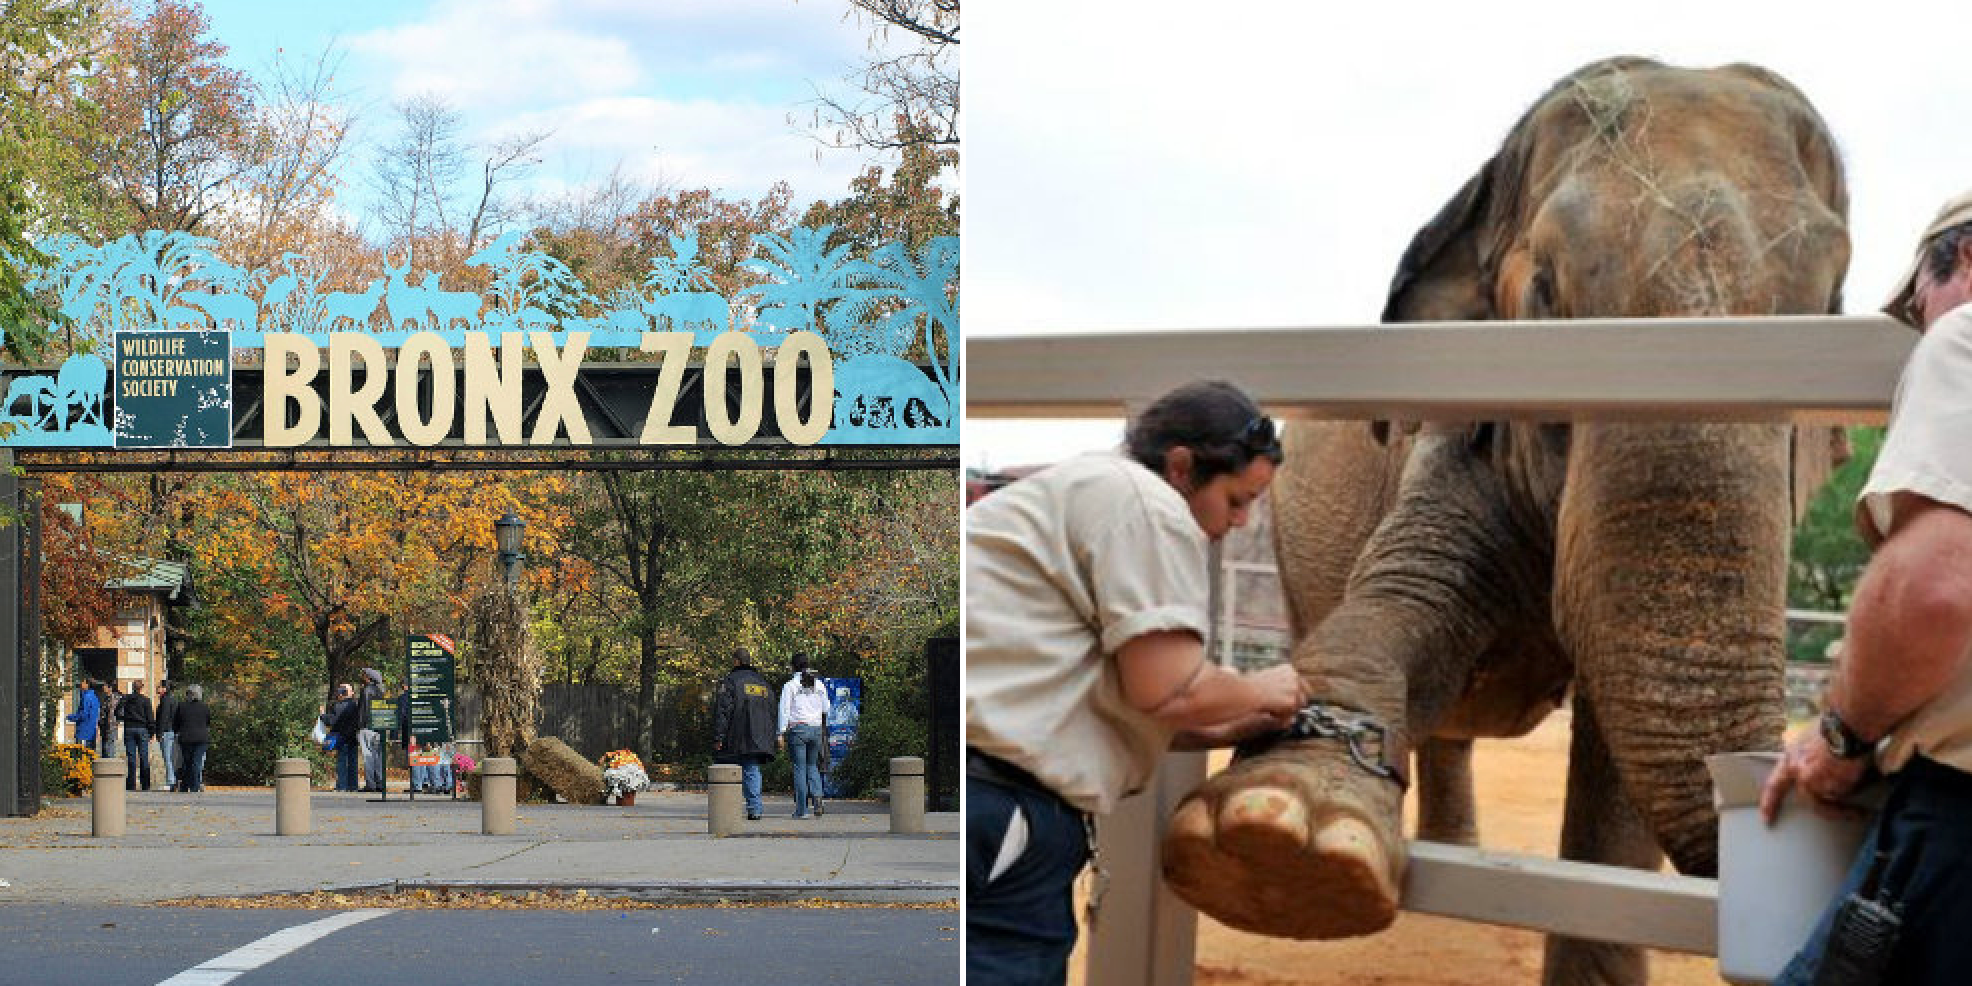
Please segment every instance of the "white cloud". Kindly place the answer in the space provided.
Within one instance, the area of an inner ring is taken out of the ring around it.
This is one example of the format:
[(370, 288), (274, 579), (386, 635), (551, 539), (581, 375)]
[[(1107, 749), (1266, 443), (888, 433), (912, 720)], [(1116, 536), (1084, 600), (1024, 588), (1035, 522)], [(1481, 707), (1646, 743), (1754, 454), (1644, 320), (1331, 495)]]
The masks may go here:
[(635, 56), (625, 39), (595, 35), (565, 21), (540, 0), (486, 0), (470, 3), (453, 0), (435, 6), (431, 19), (409, 25), (364, 33), (349, 40), (354, 54), (378, 58), (394, 66), (389, 83), (393, 101), (432, 92), (469, 111), (501, 104), (537, 105), (544, 101), (586, 97), (636, 86), (643, 76)]
[[(758, 196), (776, 180), (790, 180), (801, 200), (840, 196), (863, 163), (855, 153), (831, 151), (816, 159), (817, 144), (796, 126), (817, 86), (829, 87), (863, 56), (867, 31), (843, 20), (839, 5), (785, 0), (686, 0), (656, 4), (632, 0), (439, 0), (412, 22), (351, 37), (348, 47), (384, 92), (371, 94), (389, 103), (429, 92), (443, 97), (461, 114), (467, 137), (481, 141), (526, 129), (552, 129), (543, 164), (530, 184), (536, 194), (550, 194), (618, 166), (645, 180), (720, 188), (738, 196)], [(397, 127), (387, 112), (372, 117), (371, 136), (380, 141)]]
[(635, 95), (588, 100), (544, 113), (509, 118), (503, 125), (516, 129), (553, 128), (555, 145), (564, 160), (582, 162), (586, 171), (606, 170), (621, 161), (628, 176), (648, 182), (720, 189), (737, 196), (758, 197), (776, 180), (787, 179), (811, 196), (842, 195), (859, 164), (840, 154), (815, 159), (813, 142), (789, 130), (782, 107), (742, 102), (676, 101)]

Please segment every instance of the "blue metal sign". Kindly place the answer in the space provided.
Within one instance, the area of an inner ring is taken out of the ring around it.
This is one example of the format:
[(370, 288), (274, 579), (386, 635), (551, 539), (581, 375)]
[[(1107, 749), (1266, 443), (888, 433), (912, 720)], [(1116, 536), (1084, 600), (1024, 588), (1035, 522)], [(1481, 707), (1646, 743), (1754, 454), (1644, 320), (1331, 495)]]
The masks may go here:
[[(390, 366), (432, 364), (433, 378), (461, 376), (460, 389), (497, 396), (526, 351), (545, 370), (569, 371), (592, 348), (639, 349), (664, 361), (700, 359), (723, 391), (728, 368), (740, 374), (735, 404), (742, 419), (771, 393), (793, 405), (792, 366), (801, 365), (828, 387), (833, 401), (787, 437), (795, 444), (958, 445), (959, 314), (957, 237), (936, 238), (915, 253), (893, 242), (859, 260), (824, 227), (757, 236), (756, 255), (741, 265), (759, 281), (729, 297), (714, 291), (694, 233), (670, 236), (671, 256), (658, 258), (638, 286), (598, 298), (555, 256), (525, 248), (521, 232), (503, 234), (466, 259), (488, 274), (485, 293), (443, 284), (440, 274), (385, 260), (378, 276), (355, 290), (331, 287), (326, 266), (290, 253), (268, 269), (244, 270), (217, 257), (213, 240), (153, 230), (98, 244), (60, 235), (38, 245), (54, 261), (28, 283), (60, 312), (78, 350), (53, 373), (10, 373), (0, 422), (13, 426), (0, 445), (73, 447), (172, 444), (178, 420), (158, 429), (147, 423), (167, 405), (125, 406), (131, 400), (181, 400), (197, 386), (200, 412), (232, 407), (231, 395), (212, 391), (217, 376), (177, 377), (189, 364), (141, 367), (108, 386), (118, 347), (131, 338), (223, 339), (230, 350), (262, 350), (271, 383), (326, 363), (330, 377), (356, 363), (372, 373)], [(362, 420), (396, 421), (391, 407), (344, 408)], [(346, 398), (380, 400), (381, 390), (351, 389)], [(470, 411), (496, 416), (503, 408), (482, 402)], [(734, 428), (729, 444), (745, 444), (746, 428)], [(909, 354), (929, 363), (929, 373), (904, 358)]]

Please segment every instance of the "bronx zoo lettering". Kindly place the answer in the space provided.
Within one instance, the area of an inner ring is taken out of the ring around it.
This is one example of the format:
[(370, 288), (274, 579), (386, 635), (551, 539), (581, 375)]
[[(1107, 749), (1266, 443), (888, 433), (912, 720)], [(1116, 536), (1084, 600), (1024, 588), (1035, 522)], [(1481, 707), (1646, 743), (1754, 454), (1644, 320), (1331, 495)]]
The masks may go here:
[[(465, 445), (550, 445), (563, 435), (571, 445), (590, 445), (591, 435), (577, 407), (575, 380), (590, 334), (572, 331), (560, 346), (550, 332), (500, 334), (497, 359), (491, 335), (483, 332), (465, 332), (463, 373), (450, 345), (438, 333), (422, 332), (408, 337), (398, 350), (395, 408), (397, 425), (410, 445), (435, 446), (453, 430), (455, 409), (462, 408)], [(316, 438), (326, 418), (330, 446), (353, 446), (358, 428), (371, 447), (398, 444), (378, 409), (388, 381), (384, 372), (371, 372), (357, 385), (354, 363), (383, 368), (387, 363), (382, 343), (367, 334), (339, 333), (329, 337), (326, 399), (311, 386), (322, 369), (323, 349), (304, 335), (271, 333), (264, 336), (269, 414), (264, 443), (271, 447), (302, 445)], [(805, 417), (799, 413), (794, 369), (806, 360), (817, 395), (833, 392), (833, 365), (825, 342), (812, 332), (796, 331), (778, 346), (770, 384), (761, 347), (743, 332), (728, 332), (715, 337), (707, 350), (703, 400), (707, 424), (721, 445), (742, 445), (752, 440), (760, 427), (764, 396), (770, 389), (783, 436), (794, 445), (815, 445), (830, 429), (830, 408), (814, 401)], [(660, 356), (659, 371), (640, 440), (645, 445), (691, 445), (695, 439), (692, 427), (670, 425), (694, 341), (692, 332), (641, 333), (638, 349)], [(530, 344), (549, 389), (531, 433), (522, 435), (521, 356)], [(738, 413), (728, 417), (727, 373), (720, 372), (737, 362), (740, 373)], [(415, 379), (422, 365), (432, 367), (430, 409), (421, 408)]]

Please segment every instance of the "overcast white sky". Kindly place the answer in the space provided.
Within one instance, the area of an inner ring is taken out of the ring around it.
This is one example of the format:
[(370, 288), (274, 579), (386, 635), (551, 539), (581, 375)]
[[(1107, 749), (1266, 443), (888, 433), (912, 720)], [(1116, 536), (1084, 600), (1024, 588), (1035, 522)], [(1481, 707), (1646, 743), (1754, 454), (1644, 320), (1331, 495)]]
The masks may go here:
[[(1630, 53), (1698, 67), (1747, 60), (1780, 72), (1807, 93), (1834, 131), (1849, 170), (1853, 256), (1846, 291), (1849, 312), (1873, 311), (1910, 256), (1916, 234), (1944, 198), (1972, 184), (1972, 69), (1967, 68), (1964, 4), (1891, 0), (1860, 4), (1672, 1), (1614, 6), (1567, 0), (1503, 0), (1481, 4), (1252, 2), (1236, 5), (1141, 5), (1099, 0), (994, 0), (969, 14), (966, 45), (965, 334), (971, 338), (1026, 331), (1373, 323), (1395, 264), (1412, 235), (1490, 155), (1513, 122), (1557, 78), (1593, 59)], [(1116, 440), (1121, 424), (966, 420), (964, 459), (968, 466), (1044, 461)]]

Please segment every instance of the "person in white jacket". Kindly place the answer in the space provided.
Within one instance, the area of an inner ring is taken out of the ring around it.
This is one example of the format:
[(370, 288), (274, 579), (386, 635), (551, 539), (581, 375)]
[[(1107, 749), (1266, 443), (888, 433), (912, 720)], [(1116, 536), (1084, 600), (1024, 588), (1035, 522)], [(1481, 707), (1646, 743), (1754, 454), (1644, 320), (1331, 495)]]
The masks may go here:
[(796, 655), (791, 663), (795, 674), (783, 686), (779, 703), (778, 732), (781, 742), (788, 750), (792, 759), (795, 802), (794, 818), (799, 819), (822, 815), (822, 784), (820, 763), (823, 756), (829, 700), (826, 684), (817, 676), (805, 655)]

